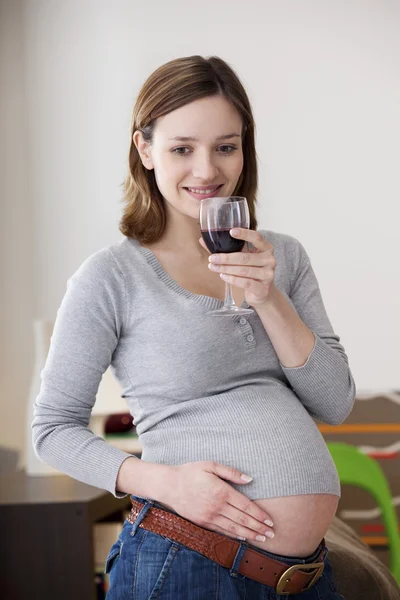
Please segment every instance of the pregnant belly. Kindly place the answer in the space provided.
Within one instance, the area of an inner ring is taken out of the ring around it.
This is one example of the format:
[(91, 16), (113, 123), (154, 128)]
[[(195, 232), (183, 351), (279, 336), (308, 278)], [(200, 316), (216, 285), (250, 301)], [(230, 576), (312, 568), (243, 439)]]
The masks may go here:
[(325, 535), (335, 515), (339, 499), (337, 495), (325, 494), (312, 494), (306, 495), (280, 497), (254, 500), (254, 502), (266, 511), (270, 516), (274, 524), (275, 537), (271, 539), (267, 537), (265, 542), (249, 541), (249, 545), (281, 555), (302, 557), (312, 554)]
[[(336, 513), (339, 497), (331, 494), (312, 494), (252, 500), (259, 506), (265, 510), (271, 518), (274, 524), (275, 537), (271, 539), (267, 537), (265, 542), (260, 542), (253, 540), (247, 540), (248, 545), (285, 556), (305, 557), (312, 554), (316, 549), (325, 535)], [(173, 508), (167, 504), (157, 502), (169, 510), (175, 512)], [(230, 533), (224, 532), (228, 537)]]

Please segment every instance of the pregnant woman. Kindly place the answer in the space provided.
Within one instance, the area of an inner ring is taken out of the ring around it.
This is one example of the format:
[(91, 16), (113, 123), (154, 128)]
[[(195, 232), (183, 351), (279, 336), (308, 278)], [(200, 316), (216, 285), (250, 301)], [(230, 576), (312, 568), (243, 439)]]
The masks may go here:
[[(132, 510), (108, 556), (105, 570), (111, 575), (107, 600), (198, 600), (273, 599), (283, 597), (328, 600), (338, 598), (324, 537), (336, 511), (340, 490), (336, 469), (314, 419), (339, 425), (351, 411), (356, 391), (346, 355), (328, 319), (311, 263), (301, 243), (287, 234), (257, 230), (256, 207), (257, 173), (254, 120), (246, 92), (232, 68), (219, 58), (194, 56), (174, 60), (158, 68), (143, 85), (133, 109), (128, 175), (124, 191), (124, 210), (120, 225), (122, 240), (89, 256), (70, 279), (57, 317), (33, 420), (33, 438), (38, 457), (73, 477), (119, 496), (131, 495)], [(112, 446), (89, 430), (88, 423), (102, 375), (110, 365), (123, 390), (144, 449), (141, 460)], [(246, 242), (241, 252), (210, 253), (201, 237), (200, 204), (209, 197), (247, 197), (250, 226), (229, 231), (233, 238)], [(231, 284), (236, 305), (254, 312), (229, 316), (210, 316), (208, 312), (223, 307), (226, 281)]]

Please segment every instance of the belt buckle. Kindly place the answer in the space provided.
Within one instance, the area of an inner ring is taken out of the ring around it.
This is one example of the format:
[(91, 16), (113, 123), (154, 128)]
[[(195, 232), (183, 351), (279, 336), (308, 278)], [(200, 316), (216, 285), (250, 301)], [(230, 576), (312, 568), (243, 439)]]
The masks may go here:
[(315, 569), (315, 573), (314, 573), (312, 578), (305, 588), (295, 593), (300, 593), (306, 591), (312, 587), (312, 586), (322, 574), (324, 567), (324, 562), (318, 562), (316, 563), (311, 563), (297, 564), (290, 567), (282, 574), (276, 586), (276, 593), (283, 595), (290, 595), (292, 592), (285, 592), (284, 589), (287, 582), (290, 581), (290, 575), (294, 572), (300, 570), (306, 570)]

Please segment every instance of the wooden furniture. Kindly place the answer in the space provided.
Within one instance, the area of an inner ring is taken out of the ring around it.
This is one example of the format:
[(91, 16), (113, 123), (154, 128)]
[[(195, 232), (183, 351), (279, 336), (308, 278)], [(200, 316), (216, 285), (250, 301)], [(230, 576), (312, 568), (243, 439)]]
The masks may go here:
[(129, 495), (122, 499), (117, 499), (110, 493), (74, 480), (67, 476), (61, 475), (31, 477), (22, 472), (0, 476), (0, 530), (1, 534), (0, 569), (0, 597), (4, 600), (26, 600), (39, 597), (43, 600), (96, 600), (94, 577), (93, 524), (100, 521), (123, 521), (123, 512), (131, 506)]

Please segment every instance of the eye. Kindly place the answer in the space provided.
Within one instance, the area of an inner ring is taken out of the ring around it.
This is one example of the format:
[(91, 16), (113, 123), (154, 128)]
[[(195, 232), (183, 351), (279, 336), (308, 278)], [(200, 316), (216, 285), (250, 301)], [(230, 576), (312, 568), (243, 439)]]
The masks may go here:
[(186, 147), (179, 147), (172, 149), (171, 152), (176, 154), (180, 156), (185, 156), (185, 155), (190, 153), (190, 148)]
[(223, 145), (218, 147), (218, 151), (222, 154), (230, 154), (236, 150), (237, 150), (237, 147), (232, 145)]

